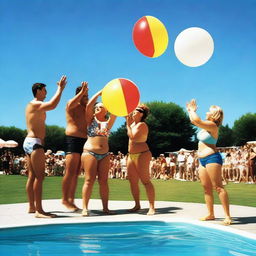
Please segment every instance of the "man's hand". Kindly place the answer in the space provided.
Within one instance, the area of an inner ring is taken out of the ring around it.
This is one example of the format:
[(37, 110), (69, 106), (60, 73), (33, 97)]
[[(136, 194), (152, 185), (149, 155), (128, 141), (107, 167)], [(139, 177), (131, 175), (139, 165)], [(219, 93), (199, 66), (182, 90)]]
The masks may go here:
[(83, 81), (81, 84), (82, 89), (81, 90), (83, 95), (86, 94), (88, 94), (88, 82)]
[(63, 91), (67, 83), (67, 79), (65, 75), (61, 77), (61, 78), (57, 83), (57, 84), (61, 90), (62, 91)]

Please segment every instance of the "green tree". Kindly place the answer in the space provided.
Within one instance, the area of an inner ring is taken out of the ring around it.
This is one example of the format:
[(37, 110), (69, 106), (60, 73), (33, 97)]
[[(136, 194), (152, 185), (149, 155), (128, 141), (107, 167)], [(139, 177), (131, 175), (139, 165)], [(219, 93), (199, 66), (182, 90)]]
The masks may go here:
[(150, 114), (147, 120), (150, 132), (149, 131), (148, 143), (154, 156), (157, 156), (161, 153), (178, 150), (181, 148), (185, 148), (190, 149), (195, 148), (195, 143), (192, 139), (195, 134), (196, 130), (191, 123), (188, 116), (181, 107), (174, 103), (170, 102), (168, 103), (155, 101), (153, 102), (146, 103), (150, 110)]
[(233, 129), (234, 137), (235, 141), (235, 145), (242, 145), (246, 143), (248, 141), (255, 141), (256, 139), (256, 113), (248, 113), (238, 118), (240, 119), (236, 120), (232, 129)]
[[(189, 119), (187, 115), (181, 107), (173, 103), (168, 103), (155, 101), (146, 103), (146, 104), (150, 109), (150, 114), (146, 121), (149, 127), (149, 131), (148, 142), (150, 148), (153, 155), (157, 156), (161, 153), (178, 150), (183, 147), (190, 149), (195, 148), (195, 143), (192, 139), (195, 133), (195, 128), (191, 124)], [(115, 153), (119, 150), (122, 152), (127, 153), (128, 141), (127, 133), (125, 125), (123, 125), (115, 132), (113, 132), (110, 138), (110, 149)]]
[(48, 126), (47, 124), (46, 129), (45, 148), (46, 149), (50, 149), (54, 152), (58, 151), (59, 150), (65, 150), (65, 129), (61, 127), (54, 125)]
[(225, 126), (220, 126), (219, 132), (219, 136), (217, 146), (225, 147), (234, 145), (234, 141), (233, 130), (227, 125)]
[(119, 150), (120, 151), (125, 154), (127, 153), (128, 147), (128, 139), (126, 126), (124, 123), (122, 126), (118, 128), (115, 132), (112, 132), (109, 138), (109, 142), (110, 150), (116, 154)]

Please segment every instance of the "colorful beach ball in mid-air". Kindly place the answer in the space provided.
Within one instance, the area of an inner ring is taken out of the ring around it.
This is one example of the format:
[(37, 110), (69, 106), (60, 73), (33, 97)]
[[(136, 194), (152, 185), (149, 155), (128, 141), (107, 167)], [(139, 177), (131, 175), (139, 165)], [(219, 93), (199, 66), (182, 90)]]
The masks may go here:
[(137, 49), (145, 56), (153, 58), (158, 57), (164, 53), (168, 45), (168, 34), (166, 29), (163, 23), (158, 19), (152, 16), (144, 16), (136, 22), (133, 29), (133, 41)]
[(138, 89), (136, 85), (131, 81), (127, 79), (121, 78), (117, 78), (119, 79), (114, 79), (112, 80), (103, 88), (102, 93), (102, 100), (104, 105), (111, 114), (118, 116), (126, 116), (130, 113), (138, 106), (140, 98), (140, 94)]
[(201, 28), (197, 27), (192, 27), (182, 31), (177, 37), (175, 41), (174, 48), (175, 53), (180, 62), (190, 67), (197, 67), (202, 65), (206, 63), (211, 57), (214, 51), (214, 42), (210, 34), (205, 30)]

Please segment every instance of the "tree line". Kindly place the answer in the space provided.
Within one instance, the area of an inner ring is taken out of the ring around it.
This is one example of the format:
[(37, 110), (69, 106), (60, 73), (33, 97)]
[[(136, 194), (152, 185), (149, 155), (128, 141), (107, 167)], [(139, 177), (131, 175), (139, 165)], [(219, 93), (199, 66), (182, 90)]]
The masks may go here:
[[(196, 134), (197, 130), (196, 127), (191, 124), (188, 116), (185, 110), (177, 104), (170, 102), (153, 101), (146, 103), (150, 109), (150, 114), (146, 121), (149, 127), (148, 143), (153, 155), (157, 157), (160, 153), (176, 151), (181, 148), (192, 149), (197, 149), (197, 143)], [(227, 125), (220, 127), (219, 134), (219, 138), (217, 146), (223, 147), (232, 146), (239, 146), (244, 144), (248, 141), (256, 141), (256, 113), (246, 113), (236, 120), (232, 128)], [(61, 127), (53, 125), (49, 126), (47, 124), (46, 129), (45, 149), (50, 149), (54, 152), (61, 150), (65, 150), (65, 129)], [(115, 131), (111, 133), (109, 140), (110, 150), (115, 153), (119, 151), (126, 154), (128, 146), (128, 138), (125, 124), (124, 124)], [(23, 154), (22, 144), (26, 136), (26, 131), (15, 127), (10, 127), (0, 126), (0, 138), (4, 140), (9, 140), (11, 139), (17, 141), (20, 145), (16, 148), (12, 149), (15, 154)]]

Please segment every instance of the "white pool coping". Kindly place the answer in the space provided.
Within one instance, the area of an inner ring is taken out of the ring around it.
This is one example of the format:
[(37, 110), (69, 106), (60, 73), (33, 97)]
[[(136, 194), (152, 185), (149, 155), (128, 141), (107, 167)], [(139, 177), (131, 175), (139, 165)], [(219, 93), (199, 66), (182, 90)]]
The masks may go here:
[[(223, 210), (221, 205), (215, 205), (215, 214), (216, 220), (204, 222), (197, 220), (206, 214), (206, 207), (204, 204), (192, 203), (157, 201), (155, 206), (157, 213), (153, 216), (147, 216), (146, 213), (148, 209), (148, 201), (141, 201), (142, 210), (138, 213), (127, 213), (126, 210), (133, 207), (133, 201), (109, 201), (109, 209), (116, 211), (116, 215), (103, 215), (101, 209), (102, 209), (101, 200), (94, 199), (90, 200), (89, 206), (91, 210), (91, 215), (88, 217), (82, 217), (80, 213), (74, 213), (67, 210), (61, 203), (59, 199), (55, 199), (53, 200), (43, 200), (43, 206), (46, 211), (50, 211), (58, 215), (58, 218), (44, 219), (35, 218), (33, 214), (27, 214), (28, 203), (10, 204), (6, 204), (0, 205), (0, 228), (10, 228), (40, 225), (59, 224), (82, 223), (118, 222), (151, 221), (174, 222), (183, 222), (233, 233), (239, 235), (256, 240), (256, 207), (251, 207), (231, 205), (231, 213), (233, 218), (234, 224), (230, 226), (226, 226), (222, 225), (223, 217)], [(76, 201), (78, 206), (82, 205), (82, 199), (77, 199)]]

